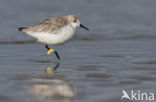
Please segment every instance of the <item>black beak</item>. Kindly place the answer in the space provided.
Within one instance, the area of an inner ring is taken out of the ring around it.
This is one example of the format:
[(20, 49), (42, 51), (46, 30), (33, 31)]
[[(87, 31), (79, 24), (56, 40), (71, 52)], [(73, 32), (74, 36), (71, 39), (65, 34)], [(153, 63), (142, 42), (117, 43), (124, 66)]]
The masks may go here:
[(80, 27), (85, 28), (83, 29), (90, 30), (88, 28), (81, 24), (80, 23)]

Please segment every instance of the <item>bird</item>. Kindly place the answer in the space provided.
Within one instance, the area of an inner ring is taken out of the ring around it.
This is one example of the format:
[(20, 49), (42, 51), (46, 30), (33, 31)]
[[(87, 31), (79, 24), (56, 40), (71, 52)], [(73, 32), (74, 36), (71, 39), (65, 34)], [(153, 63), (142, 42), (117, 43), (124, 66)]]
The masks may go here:
[(18, 30), (19, 31), (24, 33), (36, 39), (37, 39), (38, 42), (45, 44), (45, 48), (48, 50), (47, 53), (48, 54), (49, 54), (53, 52), (60, 61), (60, 57), (57, 51), (49, 47), (49, 45), (55, 46), (56, 45), (60, 45), (65, 43), (72, 39), (75, 34), (78, 27), (81, 27), (85, 29), (85, 30), (89, 30), (90, 29), (80, 23), (79, 17), (73, 14), (65, 16), (58, 16), (50, 18), (48, 18), (32, 26), (28, 27), (19, 27)]

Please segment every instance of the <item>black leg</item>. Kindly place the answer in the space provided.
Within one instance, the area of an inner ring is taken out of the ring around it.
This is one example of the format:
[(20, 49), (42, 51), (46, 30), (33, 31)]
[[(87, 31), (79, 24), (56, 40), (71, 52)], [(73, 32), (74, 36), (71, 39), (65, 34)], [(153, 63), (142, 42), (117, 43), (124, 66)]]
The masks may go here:
[[(58, 55), (57, 51), (54, 50), (54, 52), (57, 58), (60, 60), (59, 53)], [(45, 44), (45, 48), (49, 50), (50, 50), (50, 49), (47, 44), (46, 46)]]
[(59, 53), (58, 55), (57, 51), (55, 51), (55, 54), (60, 61)]
[(46, 46), (45, 44), (45, 48), (47, 48), (49, 50), (50, 49), (47, 44)]
[(59, 61), (53, 69), (55, 72), (57, 68), (58, 68), (60, 64)]

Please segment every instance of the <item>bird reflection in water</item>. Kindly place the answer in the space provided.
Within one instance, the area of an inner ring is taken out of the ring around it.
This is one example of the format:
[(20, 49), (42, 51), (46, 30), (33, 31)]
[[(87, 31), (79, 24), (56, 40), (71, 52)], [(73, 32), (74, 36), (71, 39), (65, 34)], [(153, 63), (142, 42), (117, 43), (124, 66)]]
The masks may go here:
[(54, 68), (50, 67), (47, 67), (45, 72), (48, 73), (54, 73), (57, 69), (59, 66), (59, 61)]
[[(52, 71), (55, 70), (59, 67), (59, 62), (54, 68), (48, 67), (47, 66), (46, 73), (41, 74), (38, 76), (34, 78), (30, 81), (30, 89), (29, 91), (36, 96), (40, 98), (38, 99), (49, 100), (61, 100), (61, 102), (74, 102), (74, 99), (75, 93), (73, 88), (69, 81), (64, 75), (54, 72), (56, 71)], [(54, 69), (52, 70), (50, 69)]]

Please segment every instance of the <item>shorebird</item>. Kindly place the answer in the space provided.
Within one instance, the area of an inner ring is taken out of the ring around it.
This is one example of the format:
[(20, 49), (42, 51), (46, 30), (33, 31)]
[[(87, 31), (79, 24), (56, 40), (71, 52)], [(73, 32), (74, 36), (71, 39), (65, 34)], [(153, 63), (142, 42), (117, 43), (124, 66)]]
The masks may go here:
[(54, 53), (58, 59), (60, 59), (59, 55), (56, 50), (53, 49), (48, 47), (48, 45), (59, 45), (64, 43), (70, 40), (75, 34), (77, 28), (80, 27), (85, 28), (83, 29), (89, 30), (88, 28), (81, 24), (79, 18), (75, 15), (69, 15), (65, 16), (61, 16), (50, 18), (48, 18), (33, 26), (29, 27), (22, 27), (18, 28), (19, 31), (24, 33), (36, 39), (37, 39), (37, 41), (42, 43), (45, 44), (45, 48), (49, 50), (48, 51), (47, 54)]

